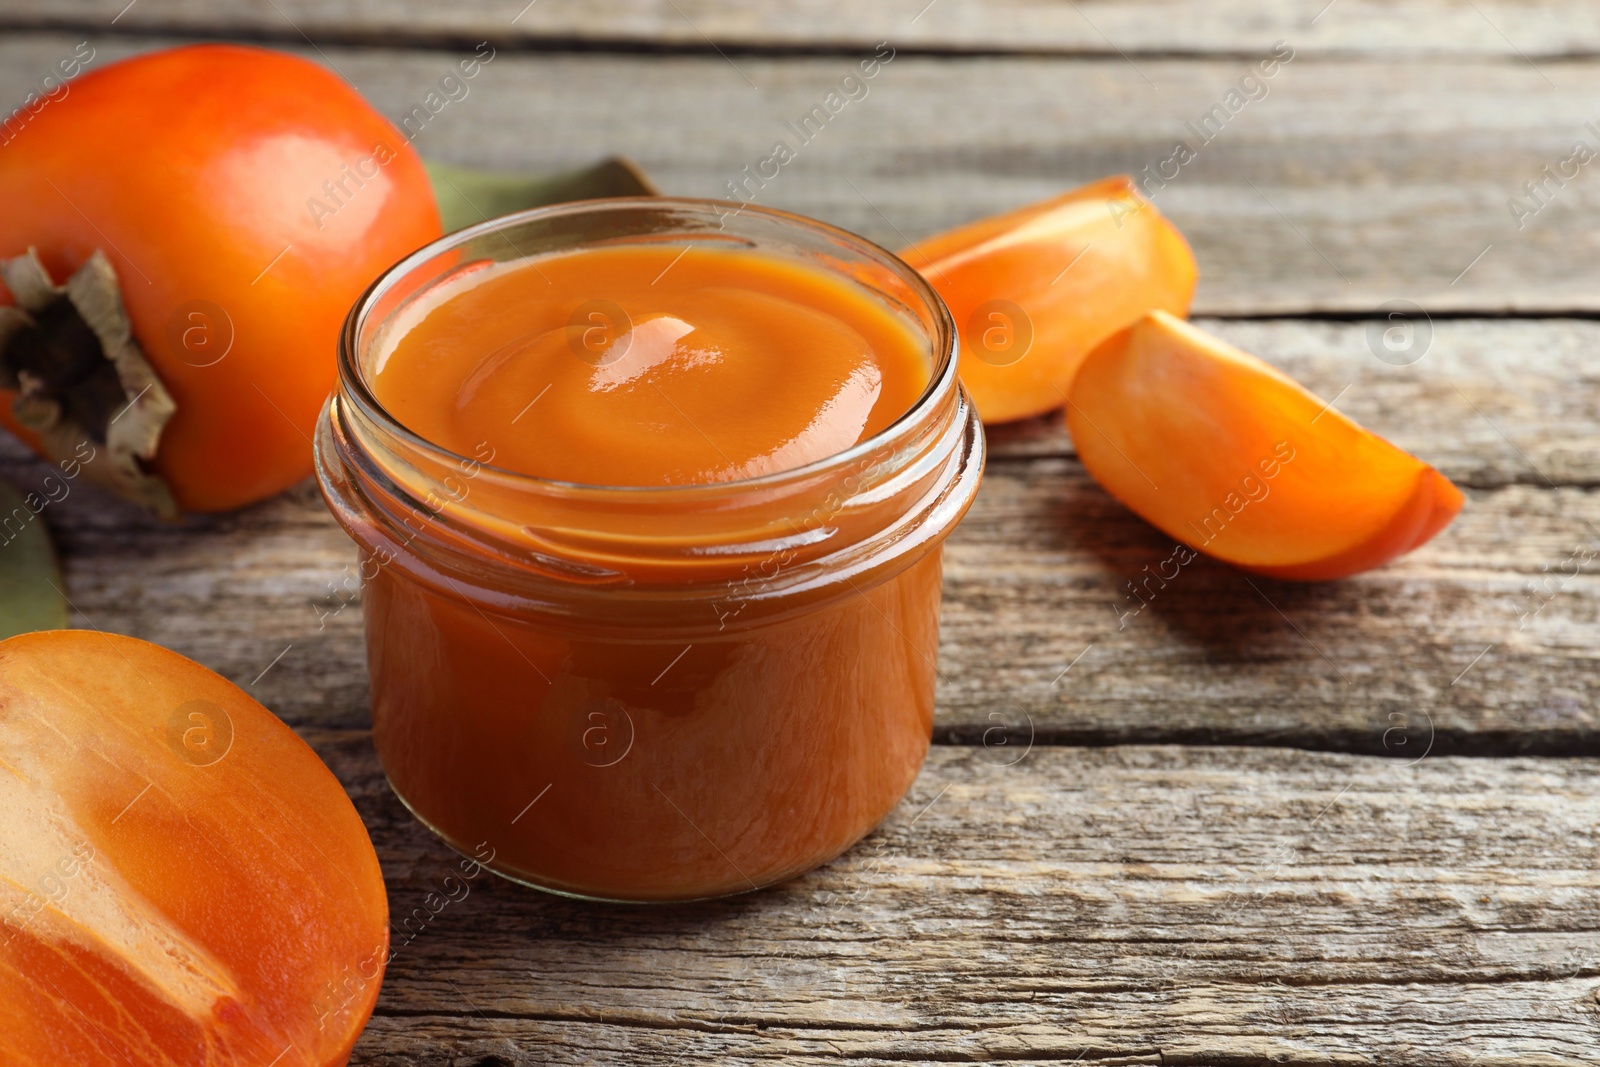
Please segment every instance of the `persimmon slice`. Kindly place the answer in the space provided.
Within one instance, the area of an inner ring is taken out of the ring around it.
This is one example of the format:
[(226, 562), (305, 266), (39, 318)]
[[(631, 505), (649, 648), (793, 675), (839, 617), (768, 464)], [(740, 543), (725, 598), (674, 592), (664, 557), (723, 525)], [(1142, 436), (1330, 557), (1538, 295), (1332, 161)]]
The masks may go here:
[(929, 281), (948, 305), (961, 336), (960, 376), (985, 423), (1000, 423), (1059, 409), (1079, 363), (1097, 343), (1153, 308), (1186, 315), (1196, 286), (1197, 268), (1191, 250), (1180, 233), (1123, 176), (1100, 180), (1058, 197), (948, 231), (901, 251), (899, 255)]
[(387, 903), (379, 865), (361, 821), (336, 779), (301, 739), (235, 685), (182, 656), (143, 641), (88, 631), (48, 631), (0, 641), (0, 1016), (0, 1062), (16, 1067), (72, 1065), (310, 1067), (344, 1064), (373, 1006), (387, 955)]
[(1079, 455), (1090, 474), (1118, 500), (1180, 542), (1244, 569), (1276, 577), (1309, 580), (1335, 579), (1380, 565), (1425, 543), (1448, 524), (1464, 504), (1461, 492), (1435, 469), (1363, 428), (1266, 363), (1164, 312), (1153, 312), (1098, 346), (1084, 361), (1070, 389), (1066, 418)]

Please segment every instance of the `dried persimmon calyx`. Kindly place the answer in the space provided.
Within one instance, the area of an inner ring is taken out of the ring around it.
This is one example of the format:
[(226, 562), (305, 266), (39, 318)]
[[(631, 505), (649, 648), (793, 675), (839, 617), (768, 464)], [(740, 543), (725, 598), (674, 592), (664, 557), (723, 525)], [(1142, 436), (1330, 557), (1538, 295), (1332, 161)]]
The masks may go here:
[(0, 262), (0, 274), (16, 303), (0, 309), (0, 386), (17, 391), (13, 411), (20, 424), (37, 434), (48, 457), (58, 462), (81, 461), (85, 454), (97, 456), (82, 467), (88, 479), (163, 518), (176, 519), (178, 508), (165, 482), (145, 468), (156, 453), (164, 427), (177, 406), (134, 339), (113, 267), (99, 249), (62, 285), (55, 285), (33, 247), (26, 254)]

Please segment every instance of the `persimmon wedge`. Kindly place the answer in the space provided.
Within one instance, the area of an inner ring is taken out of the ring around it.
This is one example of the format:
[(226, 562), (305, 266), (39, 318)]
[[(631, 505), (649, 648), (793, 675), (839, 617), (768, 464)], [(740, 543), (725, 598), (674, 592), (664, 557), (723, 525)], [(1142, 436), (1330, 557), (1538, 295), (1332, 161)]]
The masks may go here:
[(44, 631), (0, 641), (0, 993), (0, 1062), (12, 1067), (175, 1067), (194, 1064), (313, 1067), (344, 1064), (374, 1004), (387, 954), (387, 903), (379, 865), (364, 828), (345, 792), (311, 749), (273, 715), (225, 679), (171, 651), (138, 640), (88, 631)]
[(1280, 578), (1312, 580), (1336, 579), (1382, 564), (1425, 543), (1448, 524), (1464, 504), (1461, 492), (1433, 467), (1367, 431), (1268, 364), (1168, 314), (1155, 311), (1101, 344), (1085, 359), (1070, 389), (1066, 418), (1080, 458), (1093, 477), (1121, 502), (1175, 539), (1243, 569)]
[(1196, 286), (1197, 266), (1186, 240), (1124, 176), (1096, 181), (1064, 195), (942, 233), (898, 253), (922, 274), (947, 303), (961, 336), (960, 377), (985, 423), (1014, 421), (1060, 408), (1079, 362), (1099, 342), (1153, 308), (1186, 315)]

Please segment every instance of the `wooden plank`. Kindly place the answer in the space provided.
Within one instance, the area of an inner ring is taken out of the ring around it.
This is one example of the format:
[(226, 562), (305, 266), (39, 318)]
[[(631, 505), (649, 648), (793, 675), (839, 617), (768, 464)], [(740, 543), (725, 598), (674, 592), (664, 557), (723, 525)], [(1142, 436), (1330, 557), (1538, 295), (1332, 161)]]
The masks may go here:
[(1338, 583), (1307, 585), (1253, 579), (1204, 557), (1181, 569), (1170, 583), (1140, 584), (1164, 566), (1171, 574), (1174, 543), (1130, 516), (1069, 461), (1038, 461), (1017, 471), (992, 468), (983, 500), (949, 544), (938, 722), (945, 740), (1015, 744), (1030, 737), (1077, 743), (1122, 743), (1151, 740), (1215, 743), (1296, 744), (1399, 756), (1435, 751), (1600, 752), (1598, 586), (1592, 573), (1553, 581), (1542, 598), (1528, 590), (1567, 561), (1574, 571), (1600, 550), (1600, 511), (1589, 493), (1519, 488), (1471, 493), (1464, 517), (1433, 543), (1394, 565)]
[[(1402, 318), (1347, 322), (1254, 321), (1199, 319), (1200, 324), (1237, 346), (1270, 361), (1317, 394), (1336, 403), (1337, 409), (1439, 467), (1458, 483), (1487, 490), (1512, 486), (1593, 488), (1600, 485), (1600, 426), (1593, 391), (1600, 382), (1592, 355), (1600, 341), (1600, 324), (1573, 320), (1436, 320), (1414, 315)], [(1072, 444), (1058, 416), (1054, 415), (989, 430), (991, 457), (1073, 456)]]
[(1085, 0), (1065, 5), (1044, 0), (894, 0), (864, 5), (835, 0), (787, 0), (756, 5), (729, 0), (608, 0), (583, 4), (494, 0), (441, 5), (418, 0), (356, 0), (335, 5), (303, 0), (221, 7), (192, 0), (6, 0), (0, 19), (16, 26), (115, 25), (119, 31), (257, 35), (298, 42), (303, 32), (322, 43), (350, 41), (427, 42), (488, 39), (522, 46), (633, 45), (698, 49), (849, 49), (889, 40), (904, 48), (937, 51), (1059, 52), (1076, 54), (1253, 52), (1283, 38), (1313, 52), (1470, 53), (1544, 58), (1600, 49), (1600, 15), (1582, 0), (1484, 1), (1419, 0), (1399, 6), (1371, 0), (1278, 0), (1240, 0), (1177, 4), (1160, 0)]
[[(1381, 365), (1367, 350), (1363, 323), (1206, 322), (1333, 397), (1346, 384), (1340, 407), (1433, 462), (1469, 488), (1467, 510), (1437, 541), (1394, 565), (1347, 581), (1313, 586), (1255, 580), (1206, 559), (1194, 562), (1142, 609), (1124, 585), (1168, 557), (1173, 546), (1094, 485), (1070, 454), (1070, 441), (1036, 426), (1002, 434), (975, 507), (949, 543), (937, 725), (939, 739), (1000, 747), (1036, 740), (1095, 744), (1162, 741), (1305, 745), (1409, 757), (1421, 751), (1600, 753), (1600, 585), (1575, 549), (1600, 550), (1600, 436), (1594, 431), (1597, 380), (1584, 362), (1600, 343), (1600, 324), (1585, 322), (1440, 322), (1428, 355), (1408, 368)], [(133, 634), (174, 648), (239, 681), (294, 725), (356, 726), (366, 722), (366, 690), (352, 550), (309, 484), (249, 510), (164, 528), (83, 488), (44, 512), (60, 545), (78, 623)], [(25, 487), (37, 485), (45, 470), (7, 441), (0, 474)]]
[(999, 430), (981, 502), (952, 540), (947, 565), (941, 722), (952, 740), (1009, 742), (1028, 736), (1099, 742), (1149, 739), (1266, 743), (1286, 741), (1400, 756), (1425, 750), (1595, 752), (1600, 733), (1594, 696), (1597, 588), (1590, 576), (1548, 578), (1600, 549), (1600, 515), (1591, 488), (1600, 483), (1593, 403), (1585, 399), (1585, 352), (1600, 336), (1591, 323), (1436, 322), (1425, 354), (1404, 368), (1374, 358), (1369, 324), (1241, 322), (1207, 324), (1235, 343), (1266, 357), (1356, 418), (1437, 465), (1470, 492), (1463, 516), (1431, 545), (1392, 566), (1343, 582), (1311, 586), (1255, 580), (1205, 559), (1183, 569), (1171, 583), (1141, 584), (1172, 555), (1174, 544), (1114, 503), (1070, 458), (1070, 440), (1053, 419)]
[(1093, 483), (1071, 456), (1071, 441), (1052, 417), (992, 433), (993, 457), (980, 501), (950, 542), (939, 714), (944, 739), (1014, 744), (1027, 737), (1093, 743), (1163, 740), (1272, 744), (1288, 742), (1397, 756), (1433, 751), (1600, 752), (1600, 719), (1596, 713), (1597, 586), (1582, 561), (1600, 548), (1596, 435), (1585, 352), (1600, 336), (1590, 323), (1437, 322), (1427, 353), (1409, 367), (1393, 367), (1371, 356), (1368, 324), (1247, 322), (1206, 323), (1236, 344), (1265, 356), (1357, 419), (1438, 466), (1469, 491), (1465, 512), (1433, 544), (1393, 565), (1343, 582), (1309, 586), (1254, 579), (1202, 558), (1169, 583), (1142, 584), (1173, 555), (1174, 542), (1132, 517)]
[[(563, 901), (483, 875), (462, 896), (456, 857), (411, 819), (384, 785), (365, 733), (309, 735), (350, 789), (377, 847), (388, 881), (396, 949), (372, 1024), (358, 1045), (352, 1064), (803, 1063), (1002, 1062), (1200, 1064), (1593, 1064), (1600, 1025), (1599, 767), (1594, 760), (1427, 759), (1417, 763), (1273, 750), (1151, 748), (1037, 749), (1008, 767), (980, 748), (936, 749), (913, 790), (883, 827), (835, 863), (780, 888), (742, 898), (681, 907), (617, 908)], [(449, 893), (457, 899), (430, 912), (425, 900)]]
[[(1585, 128), (1600, 94), (1600, 62), (1573, 62), (1542, 68), (1494, 59), (1389, 62), (1299, 59), (1278, 70), (1266, 97), (1246, 106), (1205, 145), (1189, 129), (1247, 73), (1243, 60), (895, 59), (806, 144), (789, 128), (857, 68), (844, 57), (777, 60), (759, 57), (500, 54), (414, 138), (422, 152), (447, 161), (526, 171), (565, 171), (618, 152), (634, 156), (670, 193), (717, 197), (786, 138), (797, 155), (760, 189), (751, 178), (742, 195), (838, 223), (894, 246), (1115, 172), (1159, 168), (1181, 136), (1194, 141), (1199, 154), (1153, 195), (1194, 244), (1203, 274), (1196, 308), (1225, 315), (1335, 311), (1368, 314), (1391, 300), (1411, 300), (1432, 311), (1600, 311), (1600, 241), (1593, 237), (1600, 187), (1583, 169), (1519, 230), (1507, 202), (1569, 155), (1578, 138), (1600, 150), (1600, 137)], [(419, 106), (460, 55), (330, 47), (303, 52), (342, 71), (385, 113), (397, 119)], [(16, 103), (77, 42), (67, 35), (10, 35), (0, 45), (0, 101)], [(95, 38), (96, 64), (158, 42)]]

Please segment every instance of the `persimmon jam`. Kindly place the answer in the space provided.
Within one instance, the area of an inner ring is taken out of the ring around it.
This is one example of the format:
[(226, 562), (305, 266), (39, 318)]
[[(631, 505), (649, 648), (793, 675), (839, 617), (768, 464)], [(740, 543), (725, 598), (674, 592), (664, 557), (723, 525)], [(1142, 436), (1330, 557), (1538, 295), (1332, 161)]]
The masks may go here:
[(759, 253), (660, 246), (587, 249), (467, 273), (380, 356), (373, 391), (391, 415), (424, 438), (463, 454), (492, 449), (495, 466), (547, 479), (609, 486), (668, 486), (746, 479), (798, 467), (844, 450), (881, 430), (907, 411), (927, 386), (931, 369), (925, 342), (859, 287), (816, 266)]
[(942, 543), (975, 494), (984, 455), (981, 428), (955, 377), (954, 329), (936, 295), (908, 266), (866, 241), (795, 216), (710, 202), (657, 198), (568, 205), (508, 217), (442, 240), (394, 267), (355, 308), (341, 348), (341, 385), (318, 428), (317, 465), (326, 500), (359, 548), (375, 743), (396, 794), (447, 843), (499, 873), (545, 890), (613, 901), (685, 900), (751, 890), (803, 873), (847, 848), (891, 812), (921, 768), (932, 730)]

